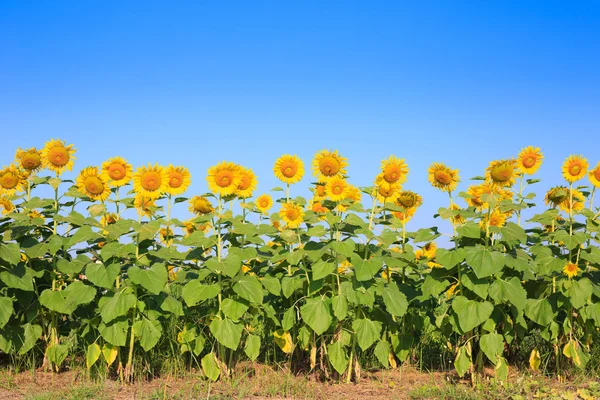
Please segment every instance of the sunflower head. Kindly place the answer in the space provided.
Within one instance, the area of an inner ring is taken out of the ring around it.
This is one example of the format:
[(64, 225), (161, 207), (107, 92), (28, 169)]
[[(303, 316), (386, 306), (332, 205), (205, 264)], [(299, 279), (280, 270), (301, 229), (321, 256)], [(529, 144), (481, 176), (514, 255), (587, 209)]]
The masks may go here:
[(102, 170), (101, 174), (111, 187), (119, 187), (123, 186), (127, 184), (131, 181), (133, 172), (132, 166), (124, 159), (120, 157), (114, 157), (109, 159), (102, 164)]
[(100, 222), (103, 226), (114, 224), (119, 220), (119, 216), (117, 214), (113, 213), (107, 213), (101, 217)]
[(72, 145), (68, 145), (63, 141), (59, 139), (52, 139), (46, 143), (41, 153), (42, 166), (54, 172), (58, 175), (62, 174), (66, 170), (71, 171), (73, 167), (75, 158), (74, 156), (75, 150)]
[(2, 208), (2, 215), (6, 215), (10, 213), (15, 210), (15, 207), (13, 203), (7, 197), (1, 196), (0, 197), (0, 208)]
[(19, 148), (16, 152), (15, 159), (16, 164), (21, 168), (31, 173), (37, 172), (41, 169), (42, 165), (42, 155), (41, 151), (39, 151), (34, 147), (24, 150)]
[(346, 174), (347, 159), (339, 155), (337, 151), (322, 150), (315, 155), (312, 163), (314, 176), (318, 178), (320, 182), (325, 182), (335, 177), (344, 177)]
[(507, 214), (503, 213), (498, 210), (494, 210), (489, 217), (489, 219), (487, 215), (482, 219), (480, 223), (480, 227), (484, 229), (489, 226), (501, 227), (505, 225), (507, 218)]
[[(466, 221), (464, 217), (458, 212), (456, 215), (452, 217), (453, 223), (457, 225), (460, 225), (465, 223)], [(449, 209), (455, 211), (461, 211), (461, 207), (454, 203), (450, 205)]]
[(109, 196), (111, 192), (108, 183), (100, 173), (97, 167), (90, 166), (83, 169), (77, 178), (76, 183), (79, 192), (94, 200), (105, 201)]
[(494, 187), (510, 187), (514, 185), (517, 174), (516, 167), (516, 161), (513, 159), (509, 159), (505, 160), (497, 160), (491, 162), (486, 170), (486, 181)]
[(224, 162), (226, 161), (218, 163), (217, 165), (208, 168), (207, 181), (209, 187), (212, 192), (221, 196), (226, 196), (234, 194), (238, 189), (241, 180), (241, 176), (239, 170), (239, 166), (231, 162)]
[(239, 182), (236, 194), (239, 198), (243, 199), (250, 198), (257, 185), (257, 180), (256, 176), (250, 168), (239, 167), (240, 182)]
[(315, 183), (314, 189), (312, 189), (313, 193), (313, 197), (316, 199), (322, 200), (326, 198), (327, 197), (326, 184), (325, 182), (320, 182), (316, 184)]
[(484, 191), (486, 184), (481, 185), (472, 185), (468, 188), (467, 193), (470, 197), (467, 197), (465, 200), (469, 206), (474, 207), (477, 211), (481, 211), (488, 208), (488, 204), (483, 201), (480, 197), (486, 192)]
[(390, 203), (395, 202), (398, 197), (399, 197), (401, 188), (400, 186), (390, 185), (386, 187), (382, 186), (376, 185), (373, 192), (373, 196), (377, 199), (377, 201), (384, 204), (389, 202)]
[(578, 275), (581, 271), (578, 266), (579, 265), (570, 262), (568, 263), (567, 263), (563, 269), (563, 273), (570, 279)]
[(214, 211), (214, 207), (206, 197), (202, 196), (193, 196), (189, 201), (189, 211), (194, 214), (199, 215), (203, 215), (212, 213)]
[(183, 166), (174, 166), (170, 164), (166, 169), (167, 181), (166, 189), (166, 193), (173, 196), (181, 194), (185, 192), (191, 183), (191, 175), (188, 169)]
[(573, 183), (583, 178), (585, 175), (589, 166), (587, 159), (579, 155), (570, 155), (563, 164), (562, 168), (562, 172), (563, 176), (568, 183)]
[(589, 173), (589, 179), (593, 186), (597, 188), (600, 188), (600, 161)]
[(399, 185), (405, 182), (407, 178), (408, 171), (409, 171), (404, 159), (400, 159), (394, 156), (391, 156), (387, 159), (383, 160), (381, 164), (381, 168), (382, 172), (377, 176), (376, 180), (376, 184), (381, 186), (392, 185)]
[(405, 208), (403, 209), (417, 208), (421, 206), (423, 201), (422, 196), (414, 192), (410, 191), (401, 191), (398, 196), (396, 200), (396, 205)]
[(432, 186), (446, 192), (451, 192), (455, 190), (459, 182), (458, 170), (449, 168), (445, 164), (441, 163), (432, 163), (428, 170), (428, 179)]
[(335, 201), (340, 201), (345, 199), (348, 193), (349, 185), (346, 180), (340, 177), (335, 177), (329, 180), (328, 180), (325, 187), (327, 196), (330, 200)]
[(572, 212), (577, 212), (582, 211), (585, 207), (585, 198), (584, 194), (580, 191), (575, 189), (571, 190), (567, 189), (567, 193), (566, 198), (559, 205), (558, 203), (558, 208), (567, 213)]
[(269, 211), (273, 205), (273, 200), (271, 196), (267, 194), (263, 194), (259, 196), (258, 196), (255, 201), (256, 206), (260, 211), (263, 214), (268, 214)]
[(289, 184), (293, 184), (299, 182), (302, 178), (305, 172), (304, 165), (302, 161), (298, 156), (285, 154), (278, 158), (276, 161), (273, 169), (275, 176), (283, 182)]
[(286, 202), (288, 203), (284, 203), (279, 213), (281, 218), (286, 224), (289, 229), (297, 228), (301, 225), (303, 221), (304, 211), (300, 206), (290, 202)]
[(517, 167), (520, 173), (529, 175), (533, 175), (537, 171), (541, 165), (544, 158), (539, 148), (530, 146), (521, 150), (518, 156), (517, 161)]
[(545, 199), (545, 203), (552, 206), (554, 208), (561, 205), (563, 202), (568, 201), (569, 193), (569, 189), (563, 186), (558, 186), (550, 189), (546, 194)]
[(150, 217), (154, 214), (154, 210), (156, 206), (155, 199), (151, 197), (148, 197), (138, 193), (135, 197), (134, 202), (134, 206), (140, 216), (145, 216)]
[(422, 249), (423, 253), (424, 256), (429, 259), (434, 259), (436, 254), (437, 249), (437, 245), (433, 242), (428, 242), (428, 243), (424, 245)]
[(0, 194), (5, 194), (11, 196), (18, 192), (23, 190), (28, 174), (26, 171), (19, 170), (14, 164), (12, 164), (0, 170)]
[(396, 218), (400, 220), (403, 224), (411, 220), (415, 213), (417, 209), (415, 208), (408, 208), (410, 209), (406, 209), (403, 211), (394, 211), (393, 214)]
[(148, 164), (148, 166), (143, 166), (138, 168), (133, 177), (134, 186), (134, 190), (136, 193), (148, 198), (156, 199), (166, 192), (168, 187), (168, 176), (166, 173), (165, 169), (157, 164), (154, 165)]
[(160, 242), (167, 246), (168, 246), (172, 245), (174, 236), (173, 230), (169, 227), (164, 227), (159, 229)]

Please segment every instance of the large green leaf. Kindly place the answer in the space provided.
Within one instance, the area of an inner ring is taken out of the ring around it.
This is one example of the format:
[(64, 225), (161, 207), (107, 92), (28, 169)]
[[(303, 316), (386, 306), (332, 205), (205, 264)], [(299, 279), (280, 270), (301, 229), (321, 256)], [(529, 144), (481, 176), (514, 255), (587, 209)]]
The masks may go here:
[(245, 353), (251, 361), (255, 361), (259, 354), (261, 345), (261, 341), (260, 336), (256, 335), (250, 334), (246, 339), (244, 350)]
[(459, 376), (463, 377), (469, 369), (471, 365), (471, 359), (470, 350), (467, 346), (463, 346), (458, 348), (457, 356), (456, 357), (454, 363), (455, 368)]
[(168, 281), (168, 273), (165, 264), (157, 263), (148, 268), (141, 268), (137, 266), (130, 267), (127, 271), (129, 276), (134, 283), (141, 286), (153, 294), (159, 294)]
[(540, 325), (545, 326), (549, 324), (553, 321), (555, 316), (552, 307), (550, 303), (545, 297), (541, 299), (528, 299), (525, 309), (525, 315), (530, 319)]
[(121, 317), (111, 321), (107, 323), (101, 322), (98, 328), (100, 334), (105, 341), (113, 345), (118, 347), (125, 346), (127, 337), (127, 331), (129, 327), (128, 321), (125, 317)]
[(59, 291), (54, 291), (50, 289), (47, 289), (42, 292), (39, 298), (40, 304), (53, 311), (65, 314), (70, 314), (74, 312), (79, 305), (90, 303), (96, 297), (96, 290), (94, 287), (87, 285), (80, 281), (73, 281), (66, 289)]
[(121, 316), (126, 315), (129, 310), (136, 304), (137, 299), (129, 287), (119, 292), (114, 293), (110, 292), (100, 299), (99, 304), (100, 315), (105, 323), (107, 323)]
[(568, 293), (572, 306), (578, 309), (582, 307), (591, 301), (591, 297), (593, 293), (593, 284), (589, 279), (585, 278), (580, 279), (571, 281), (571, 285), (568, 291)]
[(346, 298), (342, 295), (337, 295), (332, 297), (332, 306), (333, 312), (336, 318), (341, 321), (345, 319), (347, 315), (348, 311), (348, 306)]
[(389, 368), (389, 358), (391, 350), (391, 346), (389, 342), (385, 340), (380, 340), (377, 344), (375, 348), (374, 353), (379, 362), (381, 363), (384, 368)]
[(13, 299), (6, 297), (0, 297), (0, 330), (7, 324), (11, 317), (14, 311), (13, 304)]
[(36, 324), (28, 323), (22, 326), (23, 330), (22, 342), (18, 352), (19, 355), (23, 355), (33, 348), (38, 340), (42, 335), (42, 327)]
[(222, 311), (226, 316), (234, 321), (238, 321), (245, 313), (249, 308), (247, 304), (239, 300), (237, 300), (232, 298), (228, 298), (223, 300), (222, 305)]
[(460, 327), (464, 332), (468, 332), (486, 321), (490, 316), (493, 310), (494, 306), (487, 301), (481, 302), (473, 300), (469, 300), (463, 296), (457, 296), (452, 303), (452, 308), (457, 316)]
[(10, 269), (10, 271), (4, 271), (0, 272), (0, 278), (8, 287), (25, 291), (34, 291), (33, 280), (36, 275), (32, 269), (27, 267), (23, 263), (19, 263), (18, 265)]
[(348, 366), (349, 358), (343, 345), (340, 340), (339, 340), (327, 346), (328, 358), (331, 364), (334, 368), (339, 374), (343, 374), (347, 367)]
[(182, 297), (188, 306), (189, 307), (195, 306), (197, 304), (208, 299), (216, 297), (220, 291), (220, 286), (217, 284), (213, 284), (207, 285), (201, 284), (199, 280), (194, 280), (189, 282), (183, 287), (182, 292)]
[(238, 254), (233, 253), (228, 255), (226, 259), (225, 259), (220, 262), (214, 258), (211, 258), (205, 262), (206, 267), (216, 273), (221, 273), (230, 277), (234, 277), (240, 271), (242, 264), (242, 260)]
[(100, 346), (96, 343), (93, 343), (88, 346), (86, 353), (86, 366), (88, 370), (94, 365), (99, 358), (101, 354), (101, 350)]
[(20, 260), (20, 246), (16, 243), (0, 243), (0, 259), (4, 260), (13, 265), (17, 265)]
[(262, 285), (264, 286), (267, 291), (274, 295), (279, 296), (281, 293), (281, 284), (280, 280), (276, 277), (275, 276), (265, 275), (261, 281)]
[(317, 297), (319, 298), (307, 299), (306, 304), (301, 307), (301, 315), (304, 322), (314, 330), (317, 335), (320, 335), (328, 329), (333, 319), (331, 307), (327, 300), (322, 297)]
[(384, 287), (382, 294), (383, 300), (387, 310), (391, 315), (398, 316), (402, 316), (406, 313), (408, 306), (408, 302), (406, 296), (399, 289), (397, 285), (393, 284)]
[(495, 274), (501, 271), (505, 264), (504, 258), (505, 254), (495, 251), (491, 251), (484, 247), (475, 247), (467, 249), (466, 253), (466, 261), (472, 268), (478, 278), (484, 278)]
[(352, 261), (355, 273), (355, 276), (358, 281), (368, 281), (372, 279), (382, 269), (383, 263), (381, 258), (376, 258), (368, 260), (365, 260), (359, 257), (353, 257)]
[(120, 263), (113, 263), (106, 266), (101, 263), (90, 263), (86, 268), (85, 272), (87, 279), (95, 285), (103, 288), (110, 289), (114, 286), (116, 278), (119, 274), (120, 270)]
[(154, 347), (158, 342), (161, 336), (162, 332), (162, 328), (159, 321), (154, 320), (150, 320), (142, 316), (141, 320), (136, 321), (133, 326), (133, 330), (135, 334), (135, 336), (139, 338), (142, 348), (146, 351), (148, 351)]
[(231, 319), (227, 318), (222, 319), (217, 317), (213, 319), (210, 325), (210, 330), (214, 337), (223, 345), (233, 350), (237, 349), (239, 345), (243, 328), (243, 324), (233, 322)]
[(49, 361), (59, 366), (61, 365), (66, 358), (68, 354), (68, 346), (59, 344), (52, 344), (46, 348), (45, 354)]
[(504, 302), (513, 304), (519, 311), (523, 311), (526, 305), (527, 295), (526, 291), (523, 287), (520, 280), (516, 277), (513, 277), (507, 280), (498, 279), (492, 283), (489, 289), (489, 295), (495, 302), (499, 303)]
[(482, 350), (488, 358), (492, 363), (496, 364), (499, 358), (502, 354), (504, 350), (504, 340), (501, 334), (494, 333), (488, 333), (490, 334), (485, 334), (480, 337), (480, 346)]
[(517, 224), (513, 222), (509, 222), (500, 229), (503, 239), (509, 242), (515, 242), (525, 244), (527, 240), (527, 235), (525, 231), (522, 227)]
[(369, 348), (375, 341), (379, 340), (382, 328), (382, 323), (379, 321), (373, 321), (366, 318), (361, 318), (353, 321), (352, 326), (356, 336), (359, 345), (363, 351)]
[(322, 279), (335, 271), (337, 267), (335, 263), (323, 261), (319, 261), (312, 265), (312, 274), (313, 280), (318, 280)]
[(219, 366), (217, 362), (216, 355), (212, 352), (207, 354), (202, 358), (201, 362), (202, 368), (204, 373), (210, 380), (215, 381), (219, 378), (221, 372)]
[(238, 281), (234, 284), (233, 289), (239, 296), (253, 303), (258, 304), (262, 304), (263, 298), (263, 287), (258, 279), (254, 276), (248, 275), (244, 275), (238, 279)]

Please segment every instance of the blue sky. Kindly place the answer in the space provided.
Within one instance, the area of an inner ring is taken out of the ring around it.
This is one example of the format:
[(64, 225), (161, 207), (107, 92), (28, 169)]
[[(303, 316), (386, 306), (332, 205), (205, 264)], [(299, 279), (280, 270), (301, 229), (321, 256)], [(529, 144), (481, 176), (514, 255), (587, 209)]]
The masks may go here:
[[(193, 175), (189, 195), (206, 192), (205, 169), (224, 158), (251, 167), (259, 177), (259, 193), (278, 185), (271, 171), (274, 160), (282, 153), (299, 154), (308, 166), (315, 151), (325, 148), (337, 149), (349, 159), (351, 182), (362, 187), (370, 184), (379, 169), (380, 160), (392, 154), (406, 159), (411, 171), (405, 187), (423, 194), (425, 202), (416, 219), (419, 226), (435, 225), (432, 215), (448, 198), (427, 184), (427, 168), (432, 161), (445, 162), (460, 170), (463, 191), (468, 187), (468, 178), (481, 174), (490, 160), (515, 156), (523, 146), (541, 146), (546, 158), (539, 174), (538, 194), (561, 182), (559, 165), (570, 153), (584, 154), (594, 166), (600, 159), (599, 143), (600, 121), (600, 3), (589, 1), (418, 2), (228, 1), (219, 2), (89, 1), (30, 2), (4, 0), (0, 4), (0, 165), (10, 164), (16, 147), (41, 146), (48, 138), (62, 138), (77, 146), (76, 170), (119, 154), (137, 166), (148, 162), (188, 166)], [(311, 179), (308, 175), (293, 192), (304, 195)]]

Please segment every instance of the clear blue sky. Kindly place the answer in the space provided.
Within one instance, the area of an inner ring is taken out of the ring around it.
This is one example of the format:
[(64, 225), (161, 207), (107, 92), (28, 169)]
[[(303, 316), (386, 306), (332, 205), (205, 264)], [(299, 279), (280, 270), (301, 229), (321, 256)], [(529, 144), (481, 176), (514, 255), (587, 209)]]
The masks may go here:
[[(435, 224), (431, 215), (448, 201), (445, 194), (428, 187), (426, 169), (432, 161), (441, 161), (461, 170), (464, 191), (471, 176), (481, 175), (489, 160), (514, 156), (526, 145), (540, 146), (545, 155), (538, 192), (560, 182), (560, 163), (570, 153), (583, 153), (593, 165), (600, 159), (600, 3), (593, 1), (499, 1), (374, 2), (330, 1), (188, 1), (67, 1), (45, 2), (3, 0), (0, 5), (0, 165), (11, 162), (16, 147), (41, 146), (46, 139), (59, 137), (77, 145), (77, 170), (118, 154), (136, 165), (149, 162), (184, 164), (191, 170), (193, 180), (189, 195), (206, 192), (205, 174), (208, 167), (224, 158), (250, 167), (259, 175), (259, 193), (277, 185), (270, 168), (280, 153), (298, 153), (308, 166), (315, 151), (334, 147), (350, 160), (349, 174), (354, 185), (368, 186), (378, 171), (380, 160), (392, 154), (405, 158), (411, 168), (406, 188), (420, 192), (426, 201), (417, 219), (419, 225)], [(300, 195), (311, 180), (308, 175), (294, 192)]]

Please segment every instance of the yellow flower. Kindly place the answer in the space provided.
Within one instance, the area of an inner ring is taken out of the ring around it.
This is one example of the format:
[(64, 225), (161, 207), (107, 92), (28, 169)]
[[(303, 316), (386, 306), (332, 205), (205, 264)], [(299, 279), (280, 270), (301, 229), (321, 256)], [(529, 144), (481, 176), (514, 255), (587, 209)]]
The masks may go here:
[(392, 271), (387, 268), (381, 272), (381, 277), (385, 280), (391, 279)]
[(264, 214), (268, 214), (269, 209), (270, 210), (273, 205), (273, 201), (272, 197), (268, 194), (263, 194), (259, 196), (258, 196), (255, 201), (256, 207)]
[(169, 265), (168, 268), (168, 276), (170, 280), (171, 281), (177, 280), (176, 279), (179, 268), (176, 267), (172, 265)]
[(224, 161), (208, 169), (207, 180), (209, 188), (212, 192), (224, 197), (235, 193), (237, 190), (241, 180), (241, 176), (239, 172), (239, 166), (231, 162), (226, 162)]
[(434, 268), (440, 268), (444, 267), (440, 264), (433, 261), (426, 262), (428, 267), (433, 269)]
[(543, 158), (544, 158), (539, 148), (530, 146), (521, 150), (518, 156), (517, 162), (517, 166), (519, 170), (522, 174), (532, 175), (538, 170), (542, 163)]
[(277, 229), (277, 230), (281, 232), (282, 230), (283, 232), (283, 228), (279, 222), (280, 221), (273, 221), (272, 226)]
[(168, 185), (168, 177), (163, 167), (156, 164), (153, 166), (149, 164), (147, 166), (139, 167), (133, 177), (134, 187), (134, 191), (138, 194), (151, 199), (156, 199), (166, 192)]
[(179, 195), (185, 192), (191, 183), (191, 175), (188, 169), (183, 166), (176, 166), (170, 165), (166, 168), (167, 184), (165, 190), (168, 194), (175, 196), (175, 195)]
[(480, 221), (480, 225), (483, 229), (484, 228), (489, 225), (490, 226), (501, 227), (506, 223), (507, 215), (503, 213), (498, 210), (494, 210), (489, 217), (489, 220), (487, 215)]
[(517, 175), (515, 170), (516, 166), (516, 161), (513, 159), (509, 159), (505, 160), (498, 160), (490, 162), (489, 166), (486, 170), (486, 181), (490, 184), (495, 187), (510, 187), (514, 185), (516, 176)]
[(151, 217), (155, 211), (153, 210), (156, 206), (155, 199), (145, 196), (141, 194), (136, 194), (134, 201), (134, 205), (139, 215), (144, 216)]
[(293, 184), (299, 182), (302, 178), (305, 172), (303, 163), (301, 159), (295, 155), (289, 155), (285, 154), (278, 158), (275, 163), (273, 171), (274, 171), (275, 176), (283, 182), (289, 184)]
[(584, 177), (587, 171), (589, 165), (586, 159), (579, 155), (570, 155), (565, 161), (562, 167), (562, 173), (564, 178), (570, 183), (576, 182)]
[[(459, 213), (457, 213), (453, 218), (454, 224), (459, 225), (463, 224), (466, 222), (463, 216)], [(452, 205), (448, 208), (451, 210), (459, 211), (462, 209), (456, 204), (450, 204)]]
[(256, 188), (257, 183), (257, 179), (255, 175), (251, 169), (247, 168), (239, 167), (240, 181), (238, 185), (236, 193), (239, 198), (243, 199), (251, 197), (253, 192)]
[(65, 170), (71, 171), (73, 167), (75, 158), (74, 156), (75, 150), (72, 145), (66, 145), (65, 142), (59, 139), (56, 140), (52, 139), (48, 143), (47, 141), (41, 153), (42, 163), (43, 167), (55, 172), (58, 175), (62, 174)]
[(124, 159), (120, 157), (114, 157), (109, 159), (102, 164), (102, 175), (111, 187), (120, 187), (126, 185), (131, 181), (133, 173), (133, 169), (131, 164), (130, 164)]
[(90, 166), (83, 169), (78, 176), (76, 180), (76, 185), (78, 188), (79, 192), (94, 200), (104, 201), (109, 197), (111, 192), (108, 184), (104, 177), (99, 172), (97, 167)]
[(194, 222), (190, 220), (185, 220), (187, 221), (183, 221), (183, 228), (185, 232), (185, 237), (189, 236), (197, 230), (197, 228)]
[(312, 199), (309, 205), (310, 209), (317, 214), (324, 214), (330, 210), (319, 201), (314, 199)]
[(42, 166), (42, 156), (41, 151), (39, 151), (34, 147), (24, 150), (18, 148), (16, 152), (15, 158), (15, 162), (22, 168), (28, 172), (33, 173), (40, 170)]
[(570, 279), (578, 275), (579, 272), (581, 271), (576, 264), (572, 263), (567, 263), (563, 269), (563, 273)]
[(377, 201), (384, 204), (388, 202), (394, 202), (399, 198), (401, 186), (398, 186), (391, 185), (387, 187), (379, 186), (375, 186), (373, 194), (376, 197)]
[(428, 170), (428, 179), (432, 186), (446, 192), (451, 192), (455, 190), (459, 182), (459, 177), (457, 169), (453, 170), (442, 163), (432, 163)]
[(340, 274), (346, 274), (350, 273), (352, 269), (352, 265), (348, 260), (344, 260), (343, 262), (338, 265), (337, 273)]
[(242, 272), (245, 274), (249, 272), (250, 270), (251, 272), (251, 267), (247, 264), (243, 264), (242, 267)]
[(202, 215), (209, 214), (214, 211), (213, 206), (207, 198), (203, 196), (193, 196), (189, 201), (189, 211), (197, 215)]
[(421, 206), (423, 201), (422, 197), (418, 194), (411, 191), (403, 191), (399, 193), (399, 194), (396, 200), (397, 205), (404, 208), (405, 210), (413, 208), (415, 209)]
[(335, 201), (341, 201), (346, 197), (349, 186), (345, 179), (339, 177), (335, 177), (327, 181), (326, 186), (326, 193), (330, 200)]
[(114, 213), (107, 213), (101, 217), (100, 222), (103, 225), (101, 226), (105, 226), (116, 223), (119, 219), (119, 216)]
[(284, 222), (286, 223), (288, 228), (292, 229), (297, 228), (302, 224), (304, 212), (300, 206), (290, 202), (291, 203), (284, 203), (279, 213)]
[(428, 242), (428, 243), (424, 245), (422, 249), (424, 256), (428, 258), (428, 259), (432, 259), (435, 258), (436, 253), (437, 249), (437, 245), (433, 242)]
[[(583, 210), (585, 206), (585, 196), (581, 191), (574, 189), (570, 192), (567, 188), (567, 195), (565, 199), (558, 205), (559, 209), (563, 210), (565, 212), (569, 212), (571, 206), (573, 212), (577, 212)], [(572, 202), (570, 201), (572, 196)]]
[(159, 232), (160, 238), (161, 243), (165, 244), (166, 246), (170, 246), (173, 242), (174, 235), (173, 230), (169, 227), (162, 227), (164, 228), (160, 228)]
[(10, 196), (14, 195), (17, 192), (23, 190), (23, 185), (25, 182), (27, 177), (25, 172), (18, 169), (15, 165), (11, 164), (10, 166), (6, 167), (0, 171), (0, 193)]
[(318, 178), (320, 182), (325, 182), (335, 177), (344, 177), (346, 173), (347, 159), (338, 154), (337, 150), (334, 151), (322, 150), (315, 155), (312, 163), (314, 176)]
[(447, 298), (450, 298), (457, 293), (461, 291), (457, 289), (459, 285), (458, 283), (454, 283), (447, 291), (446, 294)]
[(10, 213), (15, 210), (15, 207), (13, 203), (7, 198), (2, 196), (1, 198), (0, 196), (0, 206), (2, 209), (2, 215), (6, 215)]
[(598, 164), (593, 168), (595, 169), (590, 170), (589, 175), (589, 179), (593, 186), (597, 187), (595, 188), (600, 188), (600, 162), (598, 162)]
[(327, 196), (326, 187), (326, 183), (322, 182), (315, 184), (315, 186), (313, 190), (314, 198), (318, 200), (322, 200), (326, 198)]
[(397, 218), (404, 223), (405, 223), (411, 220), (414, 215), (416, 211), (416, 208), (410, 208), (403, 211), (397, 211), (393, 212), (393, 215)]
[[(362, 197), (362, 193), (361, 192), (356, 186), (349, 184), (348, 185), (345, 196), (344, 200), (348, 200), (352, 203), (360, 203)], [(348, 208), (348, 206), (341, 204), (337, 204), (336, 209), (340, 212), (345, 212)]]
[(42, 219), (45, 219), (44, 215), (39, 212), (40, 211), (35, 210), (31, 210), (28, 214), (29, 218), (32, 219), (38, 218)]
[(553, 208), (558, 206), (562, 203), (568, 200), (569, 193), (569, 189), (563, 186), (558, 186), (550, 189), (546, 194), (545, 198), (545, 202), (548, 206), (551, 204)]
[(407, 175), (409, 170), (406, 164), (404, 159), (400, 159), (394, 156), (390, 156), (389, 158), (382, 161), (381, 166), (382, 172), (376, 176), (376, 185), (386, 187), (390, 185), (399, 185), (405, 182), (407, 178)]

